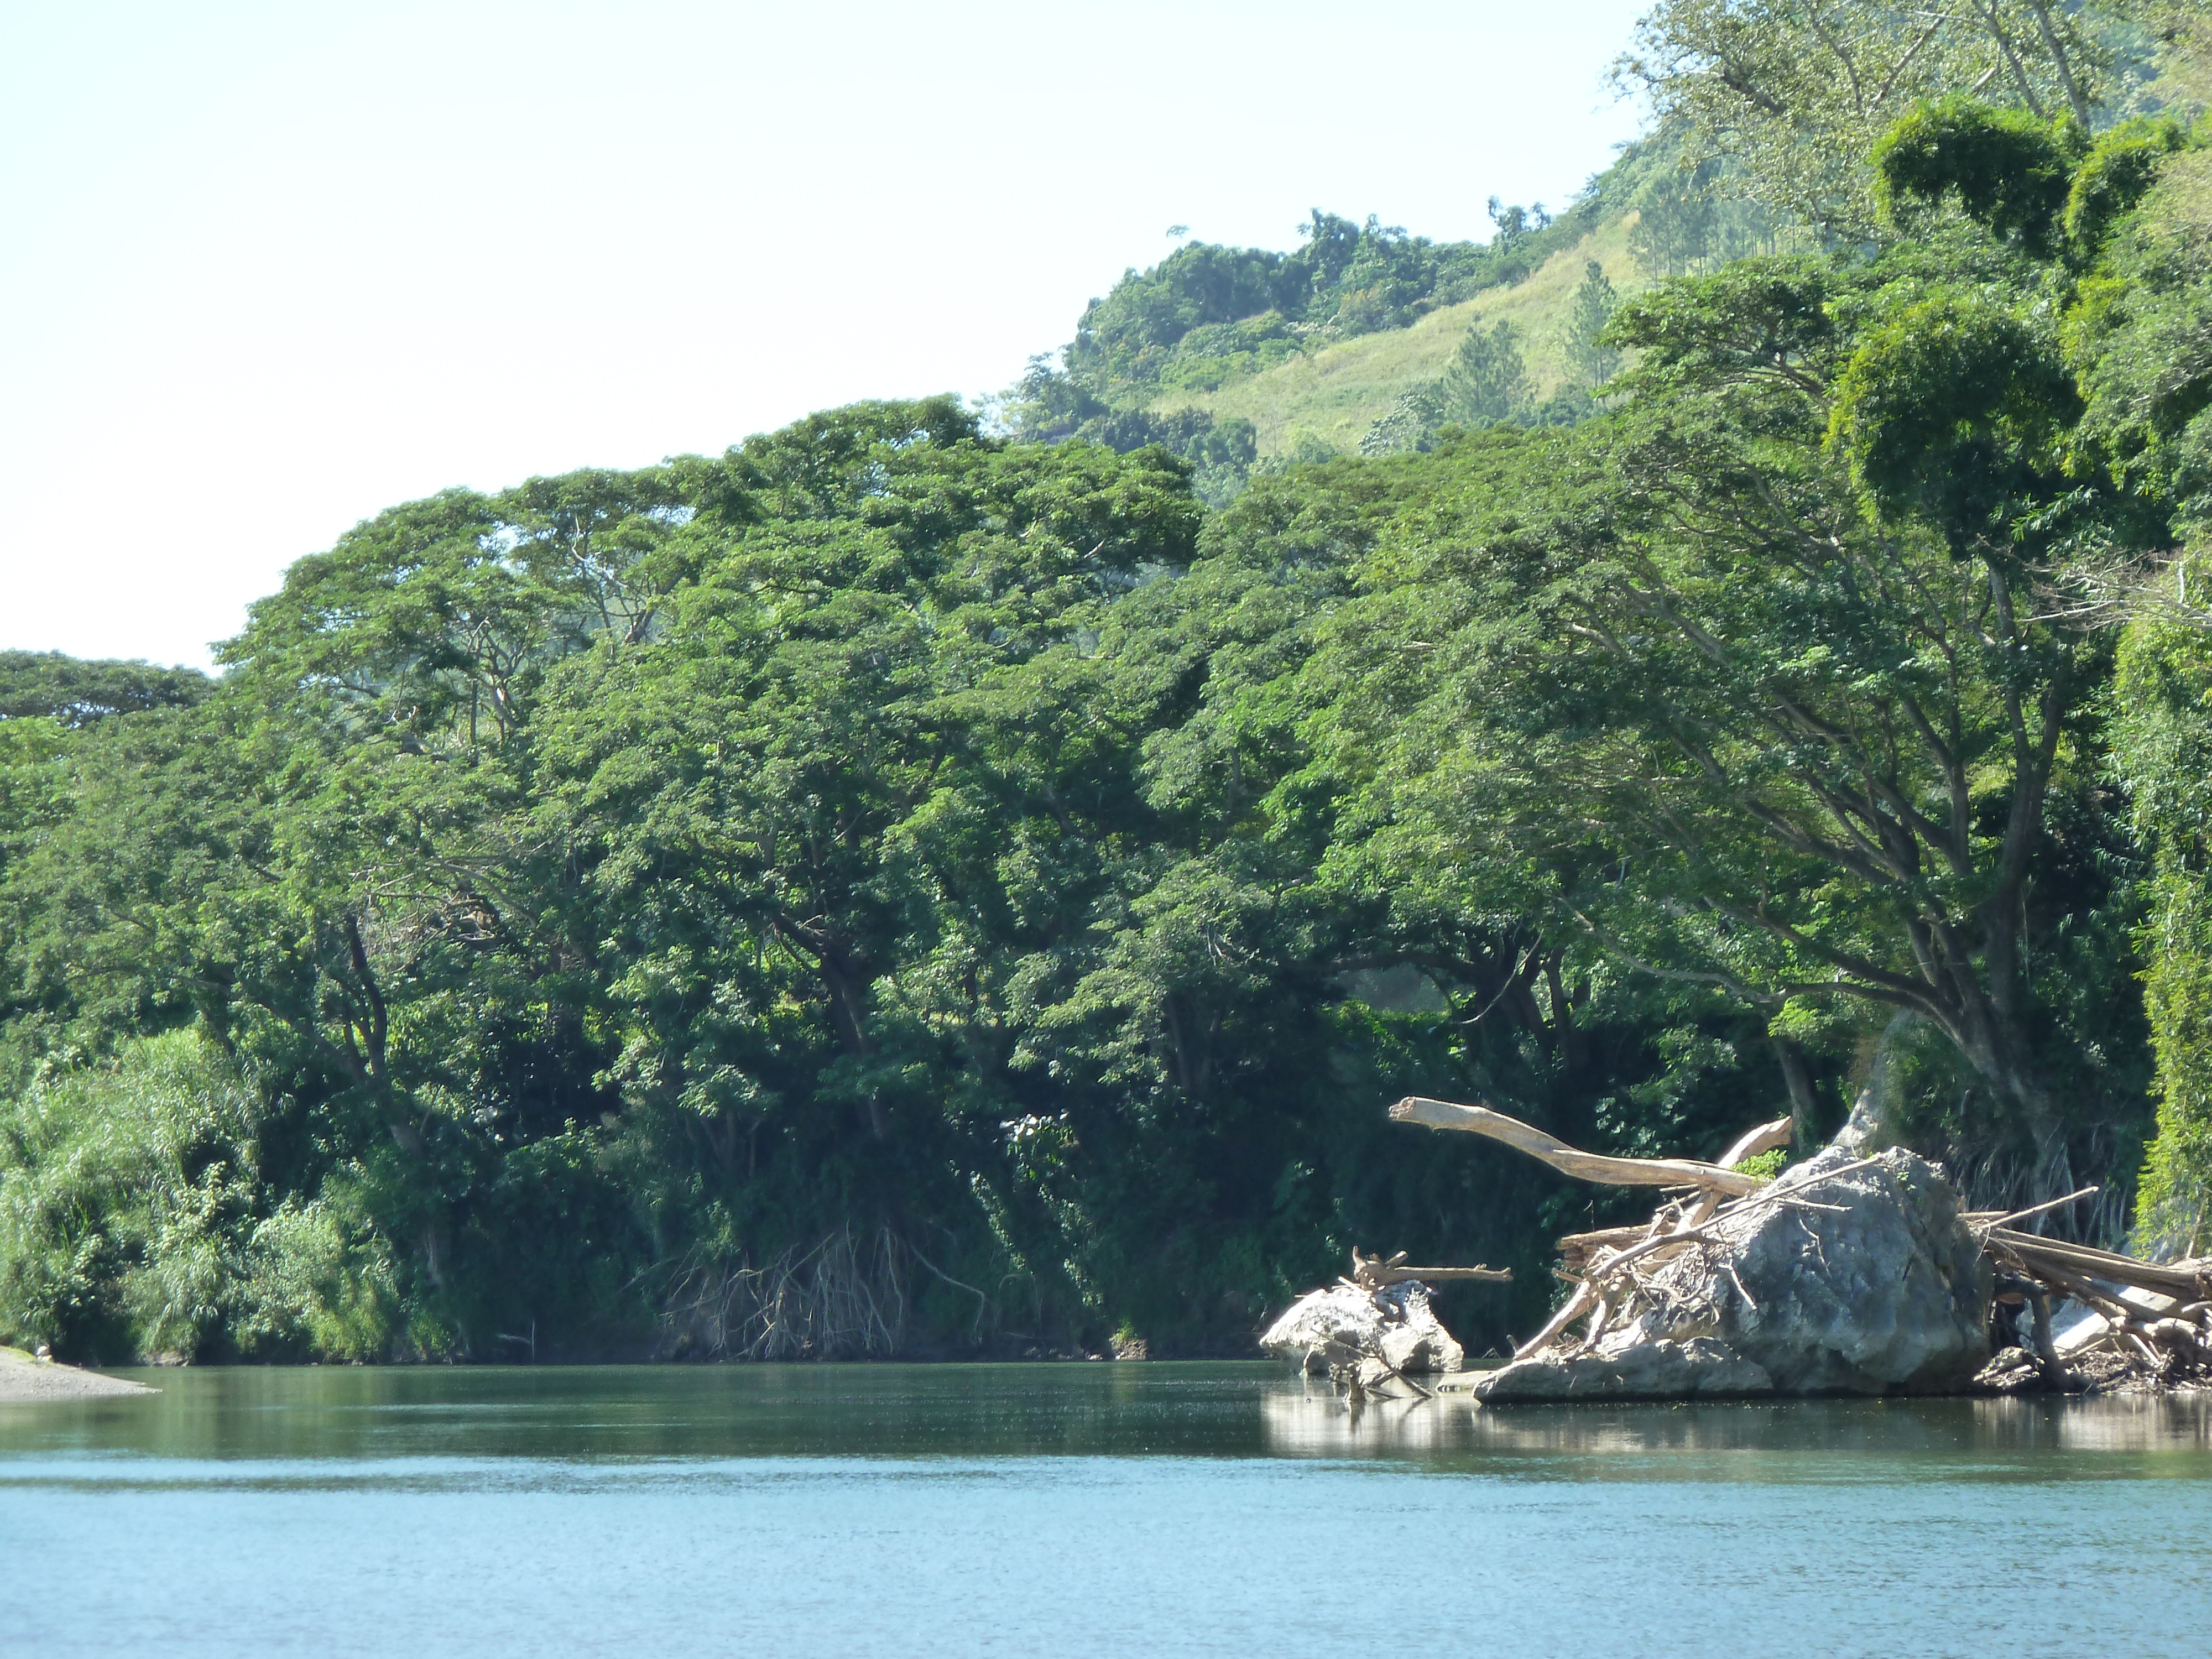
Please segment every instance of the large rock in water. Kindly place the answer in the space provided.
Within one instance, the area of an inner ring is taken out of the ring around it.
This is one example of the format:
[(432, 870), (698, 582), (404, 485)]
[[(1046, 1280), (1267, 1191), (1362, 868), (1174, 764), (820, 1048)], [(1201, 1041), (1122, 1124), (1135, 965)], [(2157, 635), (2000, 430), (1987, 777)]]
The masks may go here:
[(1266, 1352), (1298, 1360), (1316, 1375), (1334, 1365), (1356, 1364), (1359, 1359), (1379, 1358), (1404, 1376), (1459, 1371), (1463, 1365), (1463, 1350), (1431, 1312), (1426, 1288), (1417, 1281), (1405, 1281), (1371, 1292), (1347, 1283), (1313, 1291), (1296, 1304), (1262, 1334), (1259, 1344)]
[(1771, 1191), (1710, 1223), (1711, 1241), (1686, 1245), (1656, 1270), (1593, 1348), (1576, 1353), (1571, 1342), (1498, 1369), (1473, 1388), (1477, 1398), (1493, 1402), (1572, 1399), (1669, 1399), (1761, 1395), (1939, 1393), (1962, 1389), (1989, 1356), (1987, 1326), (1992, 1272), (1960, 1212), (1955, 1194), (1938, 1166), (1899, 1148), (1882, 1152), (1864, 1168), (1832, 1173), (1860, 1160), (1835, 1147), (1784, 1173)]

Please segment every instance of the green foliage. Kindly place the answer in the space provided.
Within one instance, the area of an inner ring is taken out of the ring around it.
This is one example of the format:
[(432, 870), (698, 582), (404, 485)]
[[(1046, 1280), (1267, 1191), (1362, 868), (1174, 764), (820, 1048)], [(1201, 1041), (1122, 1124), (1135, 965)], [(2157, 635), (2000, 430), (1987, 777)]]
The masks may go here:
[(63, 1355), (115, 1363), (142, 1353), (198, 1358), (380, 1355), (392, 1333), (374, 1304), (387, 1293), (374, 1249), (356, 1250), (326, 1203), (278, 1195), (270, 1180), (270, 1137), (283, 1133), (269, 1107), (222, 1057), (188, 1033), (128, 1042), (111, 1063), (54, 1066), (11, 1092), (0, 1117), (0, 1329), (20, 1342), (50, 1341)]
[[(2106, 645), (2097, 633), (2017, 599), (2021, 540), (2046, 560), (2098, 550), (2131, 526), (2111, 496), (2081, 490), (2050, 460), (2078, 406), (2049, 346), (2025, 322), (2035, 289), (1924, 299), (1926, 258), (1908, 249), (1881, 266), (1772, 261), (1669, 287), (1629, 307), (1609, 338), (1639, 353), (1621, 416), (1563, 436), (1461, 452), (1467, 471), (1392, 534), (1359, 601), (1337, 614), (1343, 763), (1371, 769), (1374, 832), (1412, 864), (1444, 860), (1499, 872), (1498, 904), (1548, 919), (1620, 963), (1780, 1012), (1794, 1000), (1845, 997), (1918, 1012), (1961, 1058), (1965, 1085), (1998, 1103), (1950, 1144), (1999, 1185), (2037, 1189), (2046, 1159), (2103, 1164), (2140, 1130), (2129, 1091), (2140, 1067), (2107, 1039), (2124, 979), (2096, 967), (2124, 945), (2124, 890), (2089, 850), (2115, 841), (2069, 755), (2092, 734)], [(2049, 953), (2090, 990), (2062, 1025), (2027, 1008), (2025, 963)], [(2086, 950), (2073, 943), (2084, 915), (2104, 917)], [(2051, 827), (2068, 816), (2080, 851), (2063, 851)], [(1861, 489), (1883, 507), (1877, 523), (1854, 509)], [(2047, 1079), (2078, 1077), (2069, 1109)]]
[(1608, 332), (1611, 319), (1620, 306), (1620, 296), (1597, 262), (1590, 261), (1562, 323), (1561, 343), (1571, 380), (1547, 399), (1534, 397), (1518, 331), (1510, 321), (1472, 325), (1442, 375), (1405, 393), (1363, 438), (1360, 453), (1372, 456), (1430, 450), (1449, 430), (1480, 431), (1500, 424), (1569, 427), (1599, 412), (1594, 390), (1618, 372), (1624, 360)]
[[(1308, 410), (1369, 455), (1427, 449), (1447, 428), (1499, 422), (1569, 426), (1597, 412), (1589, 389), (1620, 366), (1601, 339), (1606, 313), (1620, 300), (1605, 277), (1583, 293), (1549, 277), (1486, 316), (1456, 360), (1444, 363), (1419, 340), (1365, 349), (1352, 343), (1360, 335), (1403, 328), (1438, 308), (1521, 283), (1594, 235), (1618, 279), (1622, 244), (1652, 274), (1715, 270), (1740, 256), (1817, 243), (1800, 225), (1743, 197), (1733, 164), (1687, 155), (1680, 123), (1668, 123), (1588, 183), (1565, 213), (1488, 203), (1496, 233), (1488, 243), (1436, 245), (1372, 222), (1364, 228), (1317, 212), (1300, 251), (1280, 256), (1191, 244), (1146, 273), (1131, 272), (1087, 313), (1084, 333), (1055, 360), (1040, 356), (999, 405), (1000, 418), (1019, 439), (1050, 442), (1077, 436), (1125, 453), (1154, 441), (1198, 464), (1197, 490), (1210, 505), (1224, 506), (1251, 476), (1252, 465), (1209, 456), (1210, 407), (1233, 407), (1259, 420), (1268, 465), (1310, 463), (1331, 453), (1302, 416)], [(1510, 353), (1529, 383), (1500, 395), (1469, 357), (1491, 342), (1501, 321), (1514, 331)], [(1345, 388), (1331, 363), (1340, 363), (1363, 381), (1371, 430), (1360, 434), (1340, 407)], [(1259, 276), (1270, 270), (1283, 289), (1261, 292)]]
[(1127, 272), (1104, 299), (1092, 301), (1065, 355), (1066, 374), (1097, 396), (1115, 402), (1115, 388), (1127, 385), (1209, 390), (1293, 356), (1316, 334), (1334, 339), (1406, 325), (1425, 312), (1526, 276), (1565, 237), (1586, 226), (1588, 211), (1572, 213), (1556, 224), (1542, 210), (1504, 207), (1492, 201), (1500, 233), (1491, 243), (1435, 243), (1370, 217), (1364, 226), (1316, 209), (1301, 231), (1304, 245), (1290, 254), (1189, 242), (1150, 270)]
[(2178, 122), (2167, 119), (2131, 121), (2103, 135), (2074, 172), (2064, 207), (2062, 224), (2067, 238), (2080, 248), (2093, 250), (2104, 245), (2121, 216), (2135, 207), (2153, 185), (2166, 156), (2185, 148), (2185, 134)]
[[(1251, 422), (1238, 417), (1218, 421), (1203, 410), (1185, 409), (1163, 414), (1139, 407), (1112, 404), (1092, 394), (1084, 381), (1054, 369), (1044, 357), (1037, 357), (1012, 393), (1016, 424), (1025, 441), (1052, 442), (1075, 441), (1100, 445), (1123, 455), (1155, 446), (1192, 463), (1197, 492), (1212, 505), (1224, 505), (1244, 486), (1257, 459), (1257, 434)], [(1200, 384), (1203, 378), (1177, 384)]]
[(191, 670), (155, 668), (142, 662), (87, 661), (53, 653), (0, 652), (0, 720), (50, 718), (69, 726), (83, 726), (112, 714), (190, 705), (200, 700), (210, 688), (206, 677)]
[(2202, 146), (2164, 157), (2154, 186), (2110, 234), (2064, 325), (2069, 358), (2088, 404), (2081, 435), (2089, 449), (2135, 499), (2158, 509), (2168, 502), (2180, 525), (2200, 530), (2212, 526), (2212, 149)]
[(1530, 421), (1536, 416), (1517, 331), (1510, 322), (1501, 321), (1488, 328), (1478, 323), (1471, 326), (1443, 374), (1435, 382), (1410, 391), (1362, 440), (1362, 453), (1374, 455), (1431, 449), (1443, 428), (1479, 430), (1505, 422)]
[(1709, 155), (1693, 160), (1682, 122), (1670, 119), (1626, 151), (1620, 163), (1597, 182), (1604, 209), (1633, 212), (1637, 217), (1629, 240), (1630, 250), (1644, 270), (1656, 277), (1711, 274), (1740, 258), (1774, 254), (1802, 238), (1798, 228), (1785, 215), (1745, 198), (1741, 167), (1723, 157)]
[(2060, 441), (2079, 418), (2082, 407), (2054, 339), (2019, 307), (1993, 301), (1983, 292), (1943, 293), (1905, 305), (1869, 333), (1842, 370), (1829, 420), (1829, 442), (1846, 460), (1853, 480), (1877, 511), (1894, 520), (1917, 515), (1938, 527), (1957, 553), (1977, 544), (2009, 546), (2023, 534), (2022, 521), (2064, 489)]
[(1958, 94), (1916, 108), (1884, 136), (1875, 147), (1875, 200), (1886, 222), (1901, 230), (1912, 210), (1951, 199), (1966, 216), (2040, 258), (2051, 258), (2063, 243), (2076, 258), (2094, 257), (2118, 222), (2148, 192), (2167, 156), (2187, 147), (2185, 130), (2171, 118), (2133, 119), (2091, 142), (2080, 124), (2070, 118), (2053, 123)]
[(1632, 389), (1654, 398), (1690, 392), (1711, 384), (1756, 386), (1814, 395), (1823, 390), (1837, 368), (1844, 337), (1831, 307), (1842, 284), (1842, 274), (1826, 258), (1802, 256), (1747, 258), (1695, 283), (1674, 283), (1625, 301), (1609, 326), (1614, 344), (1637, 349), (1642, 357), (1631, 381)]
[[(1725, 161), (1741, 194), (1793, 218), (1832, 246), (1874, 238), (1882, 228), (1872, 156), (1887, 133), (1883, 153), (1913, 177), (1926, 144), (1950, 157), (1933, 174), (1943, 184), (1971, 183), (2026, 208), (2050, 188), (2024, 127), (2019, 149), (1998, 122), (1944, 133), (1942, 118), (1906, 112), (1960, 97), (1978, 97), (2022, 112), (2034, 125), (2068, 118), (2087, 131), (2108, 106), (2130, 101), (2151, 70), (2148, 63), (2108, 46), (2118, 6), (2063, 8), (2039, 0), (2002, 0), (1936, 11), (1884, 0), (1814, 4), (1803, 0), (1663, 0), (1641, 21), (1635, 46), (1616, 66), (1619, 79), (1647, 93), (1662, 119), (1677, 126), (1684, 157), (1693, 164)], [(1917, 136), (1899, 141), (1893, 131), (1902, 118)]]
[(1565, 318), (1566, 356), (1572, 372), (1586, 386), (1595, 387), (1611, 379), (1621, 365), (1620, 355), (1607, 340), (1607, 329), (1620, 303), (1618, 295), (1597, 261), (1589, 261)]
[(2163, 605), (2130, 623), (2118, 662), (2117, 767), (2128, 786), (2137, 825), (2153, 854), (2152, 908), (2144, 925), (2146, 1000), (2158, 1058), (2158, 1129), (2142, 1175), (2137, 1232), (2145, 1242), (2189, 1255), (2201, 1254), (2212, 1224), (2212, 636), (2201, 611), (2187, 609), (2189, 585), (2205, 579), (2201, 558), (2176, 562)]
[[(1204, 410), (1171, 404), (1288, 365), (1308, 352), (1377, 331), (1402, 329), (1432, 311), (1526, 278), (1560, 248), (1571, 246), (1609, 215), (1626, 211), (1611, 185), (1620, 167), (1595, 180), (1569, 211), (1555, 218), (1542, 209), (1488, 204), (1498, 232), (1489, 242), (1437, 244), (1370, 219), (1363, 226), (1317, 210), (1302, 228), (1303, 245), (1289, 255), (1188, 243), (1151, 270), (1127, 272), (1106, 297), (1092, 302), (1058, 364), (1041, 355), (999, 405), (1006, 426), (1022, 441), (1053, 442), (1079, 438), (1126, 453), (1155, 443), (1194, 463), (1197, 493), (1211, 506), (1224, 507), (1246, 485), (1257, 464), (1257, 433), (1246, 420), (1215, 422)], [(1455, 392), (1410, 384), (1393, 431), (1366, 446), (1370, 453), (1427, 446)], [(1267, 465), (1312, 464), (1334, 452), (1309, 433), (1288, 443)], [(1589, 412), (1578, 392), (1552, 410), (1516, 404), (1514, 417), (1570, 422)]]
[[(1913, 109), (1880, 139), (1872, 150), (1877, 207), (1893, 226), (1908, 203), (1929, 204), (1954, 197), (1965, 215), (2041, 256), (2052, 252), (2062, 216), (2069, 208), (2072, 170), (2087, 141), (2077, 126), (2049, 124), (2024, 111), (2001, 108), (1957, 94)], [(2110, 157), (2100, 167), (2100, 175), (2112, 173)]]
[(1437, 410), (1443, 421), (1475, 429), (1510, 421), (1526, 407), (1530, 397), (1526, 368), (1512, 325), (1501, 321), (1486, 331), (1480, 324), (1471, 327), (1437, 389)]

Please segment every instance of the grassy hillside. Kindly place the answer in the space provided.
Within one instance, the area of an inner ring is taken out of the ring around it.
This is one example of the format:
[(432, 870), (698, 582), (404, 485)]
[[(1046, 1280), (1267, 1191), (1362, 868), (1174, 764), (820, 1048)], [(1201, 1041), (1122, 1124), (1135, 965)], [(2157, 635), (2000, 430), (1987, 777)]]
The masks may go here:
[(2179, 156), (2166, 165), (2163, 177), (2165, 190), (2163, 200), (2174, 222), (2198, 238), (2212, 236), (2212, 150)]
[(1646, 280), (1628, 246), (1637, 216), (1632, 213), (1601, 225), (1518, 284), (1488, 290), (1467, 301), (1432, 312), (1406, 328), (1364, 335), (1322, 348), (1210, 392), (1167, 392), (1148, 405), (1158, 415), (1200, 410), (1219, 421), (1240, 417), (1253, 422), (1261, 456), (1294, 454), (1304, 438), (1340, 451), (1354, 451), (1374, 422), (1404, 393), (1442, 374), (1473, 324), (1510, 320), (1521, 336), (1534, 392), (1541, 398), (1558, 392), (1567, 376), (1559, 340), (1561, 320), (1591, 259), (1623, 293), (1644, 285)]

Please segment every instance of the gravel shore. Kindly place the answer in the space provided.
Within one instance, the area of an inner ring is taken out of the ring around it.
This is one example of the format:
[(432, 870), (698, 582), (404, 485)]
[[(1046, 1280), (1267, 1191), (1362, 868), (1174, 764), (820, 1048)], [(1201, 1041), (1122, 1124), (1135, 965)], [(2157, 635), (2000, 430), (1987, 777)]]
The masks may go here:
[(137, 1383), (60, 1364), (39, 1360), (20, 1350), (0, 1346), (0, 1405), (26, 1403), (159, 1392)]

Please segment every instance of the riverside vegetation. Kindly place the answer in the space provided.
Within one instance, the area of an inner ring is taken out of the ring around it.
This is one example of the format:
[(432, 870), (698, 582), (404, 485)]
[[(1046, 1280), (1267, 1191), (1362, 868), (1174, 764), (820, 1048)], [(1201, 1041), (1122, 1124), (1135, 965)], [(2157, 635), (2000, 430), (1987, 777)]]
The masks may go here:
[(1492, 241), (1443, 245), (1316, 212), (1294, 254), (1193, 246), (1118, 284), (988, 419), (949, 398), (849, 406), (706, 457), (400, 505), (300, 562), (220, 652), (221, 678), (20, 653), (0, 658), (0, 1332), (70, 1358), (520, 1358), (1008, 1352), (1246, 1351), (1263, 1316), (1365, 1243), (1517, 1270), (1452, 1316), (1476, 1349), (1544, 1322), (1551, 1237), (1627, 1218), (1540, 1166), (1445, 1152), (1391, 1132), (1382, 1106), (1403, 1094), (1480, 1097), (1575, 1145), (1629, 1156), (1720, 1146), (1781, 1106), (1809, 1150), (1870, 1085), (1905, 1144), (1947, 1164), (1972, 1206), (2007, 1212), (2099, 1182), (2089, 1237), (2202, 1252), (2212, 1170), (2212, 130), (2201, 117), (2208, 27), (2197, 8), (1662, 0), (1620, 70), (1651, 95), (1654, 131), (1565, 212), (1498, 207)]

